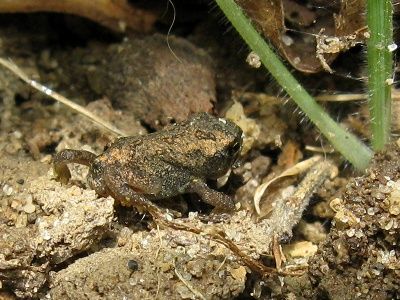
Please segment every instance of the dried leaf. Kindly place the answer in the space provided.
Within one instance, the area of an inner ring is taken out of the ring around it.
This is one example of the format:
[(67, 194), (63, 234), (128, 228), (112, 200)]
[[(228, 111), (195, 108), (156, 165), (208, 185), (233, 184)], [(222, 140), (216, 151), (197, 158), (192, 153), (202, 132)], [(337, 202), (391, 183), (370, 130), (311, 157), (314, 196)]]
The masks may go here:
[(324, 69), (332, 73), (329, 65), (340, 52), (346, 51), (357, 44), (364, 42), (367, 34), (365, 24), (365, 4), (363, 0), (342, 0), (334, 2), (330, 1), (317, 1), (314, 6), (313, 3), (300, 4), (292, 0), (273, 0), (269, 1), (247, 0), (236, 0), (252, 20), (258, 29), (297, 70), (308, 73), (315, 73)]
[(296, 175), (301, 173), (310, 168), (317, 162), (321, 160), (323, 158), (320, 156), (315, 156), (303, 161), (286, 170), (278, 176), (260, 185), (256, 190), (254, 197), (254, 204), (256, 212), (260, 215), (261, 212), (260, 207), (260, 201), (266, 190), (271, 184), (279, 179), (284, 177)]
[(130, 3), (133, 1), (123, 0), (91, 0), (81, 1), (67, 0), (63, 1), (55, 0), (15, 0), (11, 1), (0, 1), (0, 13), (13, 13), (50, 12), (58, 12), (77, 15), (90, 19), (100, 24), (113, 30), (123, 32), (127, 27), (134, 30), (146, 32), (150, 30), (157, 18), (156, 13), (135, 7)]

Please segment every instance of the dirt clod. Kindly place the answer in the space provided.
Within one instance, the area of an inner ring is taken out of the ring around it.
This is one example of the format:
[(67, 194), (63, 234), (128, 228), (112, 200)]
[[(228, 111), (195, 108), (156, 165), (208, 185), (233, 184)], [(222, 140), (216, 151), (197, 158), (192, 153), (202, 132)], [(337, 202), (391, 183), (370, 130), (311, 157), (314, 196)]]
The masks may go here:
[[(51, 179), (51, 173), (31, 181), (29, 186), (12, 201), (13, 195), (8, 196), (14, 205), (6, 211), (11, 221), (14, 213), (16, 222), (16, 227), (11, 227), (4, 224), (0, 224), (0, 274), (0, 279), (4, 285), (13, 289), (18, 297), (35, 297), (47, 280), (48, 273), (52, 267), (87, 249), (100, 239), (108, 228), (112, 220), (114, 208), (114, 200), (110, 198), (98, 198), (93, 191), (80, 189), (74, 185), (66, 189), (58, 183)], [(21, 207), (18, 213), (19, 199), (29, 199), (28, 203)], [(28, 220), (34, 215), (33, 224), (28, 224)], [(22, 217), (25, 223), (18, 222)]]
[(160, 128), (164, 125), (185, 120), (192, 113), (205, 111), (210, 113), (216, 100), (215, 81), (215, 76), (209, 56), (202, 50), (182, 38), (157, 34), (143, 37), (133, 36), (126, 38), (123, 42), (106, 47), (101, 45), (95, 45), (89, 49), (75, 49), (75, 55), (61, 53), (58, 58), (62, 67), (73, 82), (78, 78), (80, 89), (89, 89), (99, 97), (107, 96), (111, 100), (114, 107), (130, 113), (139, 120), (154, 128)]
[[(229, 253), (223, 246), (210, 242), (206, 239), (189, 233), (170, 230), (153, 230), (149, 233), (141, 232), (131, 235), (129, 242), (123, 247), (103, 250), (85, 258), (80, 259), (65, 269), (55, 273), (51, 281), (51, 289), (49, 295), (51, 299), (156, 299), (157, 295), (171, 299), (195, 299), (197, 295), (201, 295), (206, 299), (231, 299), (236, 296), (243, 290), (247, 272)], [(128, 266), (134, 262), (137, 268), (133, 269)]]
[(393, 299), (399, 297), (399, 273), (400, 263), (398, 259), (400, 252), (398, 245), (400, 220), (397, 210), (397, 196), (399, 192), (400, 168), (400, 148), (394, 143), (384, 152), (376, 155), (372, 166), (366, 175), (353, 179), (348, 185), (333, 222), (333, 226), (327, 238), (312, 261), (310, 267), (310, 274), (321, 293), (326, 293), (333, 299), (352, 299), (356, 296), (365, 299)]

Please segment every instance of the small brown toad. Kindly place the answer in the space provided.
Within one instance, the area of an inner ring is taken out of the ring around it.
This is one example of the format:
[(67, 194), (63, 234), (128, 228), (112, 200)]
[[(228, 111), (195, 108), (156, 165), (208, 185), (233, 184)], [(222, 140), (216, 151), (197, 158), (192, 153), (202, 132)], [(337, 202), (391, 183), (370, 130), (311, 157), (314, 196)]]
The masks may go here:
[(215, 179), (225, 174), (236, 160), (240, 152), (242, 143), (242, 130), (231, 121), (215, 117), (207, 113), (198, 113), (182, 123), (169, 126), (160, 131), (143, 136), (127, 137), (118, 138), (104, 153), (97, 156), (89, 151), (66, 149), (56, 154), (53, 160), (55, 173), (62, 182), (67, 183), (71, 175), (67, 163), (74, 163), (84, 164), (90, 167), (88, 178), (89, 185), (101, 196), (106, 196), (110, 195), (122, 203), (144, 208), (148, 207), (148, 201), (167, 198), (185, 193), (197, 193), (203, 201), (214, 206), (214, 213), (234, 210), (234, 203), (229, 196), (211, 189), (205, 183), (206, 179)]

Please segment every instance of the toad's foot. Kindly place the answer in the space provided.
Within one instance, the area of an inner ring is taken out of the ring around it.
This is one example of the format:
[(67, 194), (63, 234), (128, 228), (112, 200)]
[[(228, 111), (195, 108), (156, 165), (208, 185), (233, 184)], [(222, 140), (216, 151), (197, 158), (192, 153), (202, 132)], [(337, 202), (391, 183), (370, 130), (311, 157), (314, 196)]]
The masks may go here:
[(96, 155), (88, 151), (82, 150), (77, 150), (65, 149), (56, 154), (53, 158), (53, 167), (55, 175), (57, 180), (64, 184), (68, 183), (69, 179), (71, 178), (71, 174), (69, 169), (67, 165), (69, 163), (75, 163), (82, 164), (88, 166), (94, 161)]

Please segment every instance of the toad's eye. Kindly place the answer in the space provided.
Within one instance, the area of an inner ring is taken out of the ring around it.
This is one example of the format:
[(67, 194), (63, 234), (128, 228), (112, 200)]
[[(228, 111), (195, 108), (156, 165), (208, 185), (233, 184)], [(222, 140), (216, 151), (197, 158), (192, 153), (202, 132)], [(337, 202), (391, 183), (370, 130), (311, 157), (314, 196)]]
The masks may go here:
[(241, 143), (240, 142), (236, 142), (232, 144), (231, 144), (228, 150), (230, 155), (234, 155), (238, 153), (240, 151), (241, 147)]

